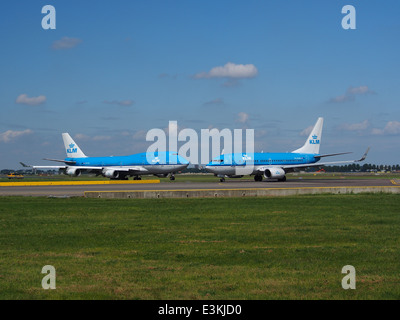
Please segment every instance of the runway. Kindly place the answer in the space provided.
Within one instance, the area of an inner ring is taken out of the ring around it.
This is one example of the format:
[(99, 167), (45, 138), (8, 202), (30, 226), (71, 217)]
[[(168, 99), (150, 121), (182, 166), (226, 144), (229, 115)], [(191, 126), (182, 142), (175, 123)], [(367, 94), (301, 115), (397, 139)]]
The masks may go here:
[(56, 196), (54, 197), (84, 196), (84, 191), (152, 191), (157, 190), (161, 191), (176, 190), (196, 190), (200, 189), (205, 190), (225, 189), (286, 188), (316, 188), (339, 187), (371, 187), (394, 186), (399, 186), (398, 182), (388, 179), (289, 179), (285, 182), (264, 181), (260, 182), (255, 182), (251, 180), (236, 179), (228, 180), (222, 183), (218, 182), (180, 182), (178, 179), (173, 182), (162, 182), (158, 184), (126, 184), (104, 185), (73, 185), (51, 186), (0, 186), (0, 196), (14, 195), (25, 196)]

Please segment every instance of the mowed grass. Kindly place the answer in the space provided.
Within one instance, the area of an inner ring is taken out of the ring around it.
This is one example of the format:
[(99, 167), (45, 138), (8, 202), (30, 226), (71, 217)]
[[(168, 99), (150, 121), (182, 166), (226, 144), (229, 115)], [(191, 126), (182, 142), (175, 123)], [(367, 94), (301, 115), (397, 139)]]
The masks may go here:
[[(0, 197), (0, 299), (400, 299), (400, 196), (387, 194), (365, 195), (328, 195), (266, 198), (250, 198), (119, 200), (72, 198), (66, 199), (18, 197)], [(56, 269), (56, 290), (43, 290), (41, 268), (46, 265), (53, 265)], [(342, 277), (341, 270), (347, 264), (356, 268), (356, 290), (344, 290), (341, 285)]]

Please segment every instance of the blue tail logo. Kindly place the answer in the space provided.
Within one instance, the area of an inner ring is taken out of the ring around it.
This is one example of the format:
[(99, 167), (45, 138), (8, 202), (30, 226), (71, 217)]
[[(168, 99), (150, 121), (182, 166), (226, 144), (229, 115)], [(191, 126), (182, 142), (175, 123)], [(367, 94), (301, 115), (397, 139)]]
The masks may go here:
[(75, 144), (71, 143), (70, 145), (69, 143), (69, 147), (71, 148), (67, 149), (67, 153), (77, 153), (77, 148), (74, 148)]
[(313, 135), (312, 137), (313, 138), (309, 140), (309, 143), (312, 144), (319, 144), (320, 142), (320, 140), (316, 138), (318, 138), (318, 137), (317, 135)]

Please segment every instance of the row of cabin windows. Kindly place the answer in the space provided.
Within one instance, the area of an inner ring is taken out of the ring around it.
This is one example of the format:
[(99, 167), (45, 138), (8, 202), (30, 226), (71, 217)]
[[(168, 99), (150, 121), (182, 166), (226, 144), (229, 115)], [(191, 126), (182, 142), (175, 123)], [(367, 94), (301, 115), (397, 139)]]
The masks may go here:
[(272, 160), (256, 160), (253, 162), (258, 163), (283, 163), (281, 162), (286, 163), (296, 163), (302, 161), (302, 160), (287, 159), (281, 160), (274, 160), (270, 159)]
[[(281, 162), (288, 163), (293, 163), (300, 162), (304, 159), (301, 160), (287, 159), (285, 160), (253, 160), (255, 161), (248, 160), (244, 162), (248, 163), (252, 163), (252, 162), (256, 163), (260, 163), (264, 162), (269, 163), (283, 163)], [(221, 163), (225, 161), (223, 160), (215, 160), (215, 162), (219, 162)]]

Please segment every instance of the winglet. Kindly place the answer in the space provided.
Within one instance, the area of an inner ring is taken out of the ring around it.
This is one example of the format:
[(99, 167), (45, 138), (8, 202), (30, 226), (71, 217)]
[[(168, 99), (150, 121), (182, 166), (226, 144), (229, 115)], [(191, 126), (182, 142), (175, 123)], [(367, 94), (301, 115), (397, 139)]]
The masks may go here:
[(361, 162), (365, 160), (370, 149), (370, 147), (368, 147), (366, 151), (362, 157), (361, 159), (357, 160), (357, 162)]

